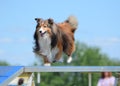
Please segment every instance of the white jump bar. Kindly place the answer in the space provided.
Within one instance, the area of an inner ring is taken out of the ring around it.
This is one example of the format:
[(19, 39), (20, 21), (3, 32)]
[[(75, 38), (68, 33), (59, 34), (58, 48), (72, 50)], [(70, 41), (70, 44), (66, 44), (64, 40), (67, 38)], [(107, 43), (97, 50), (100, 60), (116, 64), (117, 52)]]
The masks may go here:
[(24, 72), (106, 72), (104, 71), (113, 72), (120, 72), (120, 66), (49, 66), (51, 67), (43, 66), (35, 66), (31, 67), (33, 66), (27, 66), (29, 67), (24, 67)]

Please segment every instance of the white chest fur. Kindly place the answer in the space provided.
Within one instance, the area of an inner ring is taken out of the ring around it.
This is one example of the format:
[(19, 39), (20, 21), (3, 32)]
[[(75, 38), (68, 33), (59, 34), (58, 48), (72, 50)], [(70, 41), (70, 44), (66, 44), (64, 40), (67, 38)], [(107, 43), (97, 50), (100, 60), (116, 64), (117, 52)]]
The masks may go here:
[(58, 49), (57, 47), (56, 47), (51, 50), (51, 38), (46, 35), (44, 37), (40, 37), (39, 39), (40, 51), (43, 55), (47, 56), (47, 57), (51, 63), (54, 59), (55, 57), (55, 56), (59, 50)]
[(44, 37), (40, 37), (39, 39), (40, 51), (41, 52), (43, 53), (41, 54), (48, 55), (48, 53), (50, 53), (51, 46), (49, 45), (51, 45), (51, 41), (50, 36), (49, 38), (46, 34)]

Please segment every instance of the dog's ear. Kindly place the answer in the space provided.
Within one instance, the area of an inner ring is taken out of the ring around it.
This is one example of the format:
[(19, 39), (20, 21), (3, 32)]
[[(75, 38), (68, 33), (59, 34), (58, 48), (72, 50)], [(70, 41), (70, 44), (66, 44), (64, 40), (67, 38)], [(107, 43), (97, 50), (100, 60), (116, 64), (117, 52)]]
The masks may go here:
[(48, 21), (49, 24), (52, 25), (53, 25), (54, 21), (53, 19), (49, 18)]
[(35, 20), (38, 24), (42, 19), (40, 18), (35, 18)]

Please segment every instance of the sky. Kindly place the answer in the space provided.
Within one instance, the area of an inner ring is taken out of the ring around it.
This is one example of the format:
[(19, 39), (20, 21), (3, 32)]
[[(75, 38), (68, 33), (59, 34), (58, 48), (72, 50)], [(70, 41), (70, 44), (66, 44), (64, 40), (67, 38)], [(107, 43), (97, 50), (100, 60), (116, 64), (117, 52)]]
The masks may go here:
[(33, 64), (36, 60), (35, 56), (32, 49), (34, 45), (33, 35), (35, 30), (36, 23), (34, 19), (38, 17), (41, 18), (45, 19), (49, 18), (53, 18), (56, 23), (64, 21), (67, 17), (71, 15), (75, 15), (79, 21), (79, 25), (77, 30), (75, 34), (75, 39), (81, 42), (85, 43), (90, 46), (96, 46), (100, 48), (102, 52), (107, 54), (110, 58), (115, 59), (119, 59), (120, 57), (120, 0), (1, 0), (0, 3), (0, 60), (9, 62), (12, 65), (21, 65), (25, 66)]

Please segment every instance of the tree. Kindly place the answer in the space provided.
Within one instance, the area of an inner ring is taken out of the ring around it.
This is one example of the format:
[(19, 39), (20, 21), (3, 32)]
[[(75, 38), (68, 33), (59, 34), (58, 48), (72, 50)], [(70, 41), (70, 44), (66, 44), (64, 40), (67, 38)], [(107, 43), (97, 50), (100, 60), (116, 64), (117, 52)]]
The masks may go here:
[[(76, 45), (76, 50), (73, 55), (73, 61), (69, 64), (66, 63), (67, 56), (65, 55), (62, 56), (65, 58), (63, 63), (57, 63), (51, 64), (54, 66), (63, 65), (67, 66), (65, 65), (80, 66), (99, 66), (114, 65), (114, 66), (119, 65), (120, 61), (116, 61), (112, 59), (111, 59), (105, 54), (101, 53), (100, 48), (96, 47), (92, 47), (85, 45), (87, 44), (77, 42)], [(41, 85), (39, 86), (88, 86), (88, 73), (61, 73), (55, 72), (57, 73), (41, 73)], [(100, 76), (100, 74), (99, 73), (96, 73), (92, 74), (92, 86), (96, 86), (98, 80)]]
[(0, 66), (8, 66), (10, 64), (5, 61), (0, 61)]

